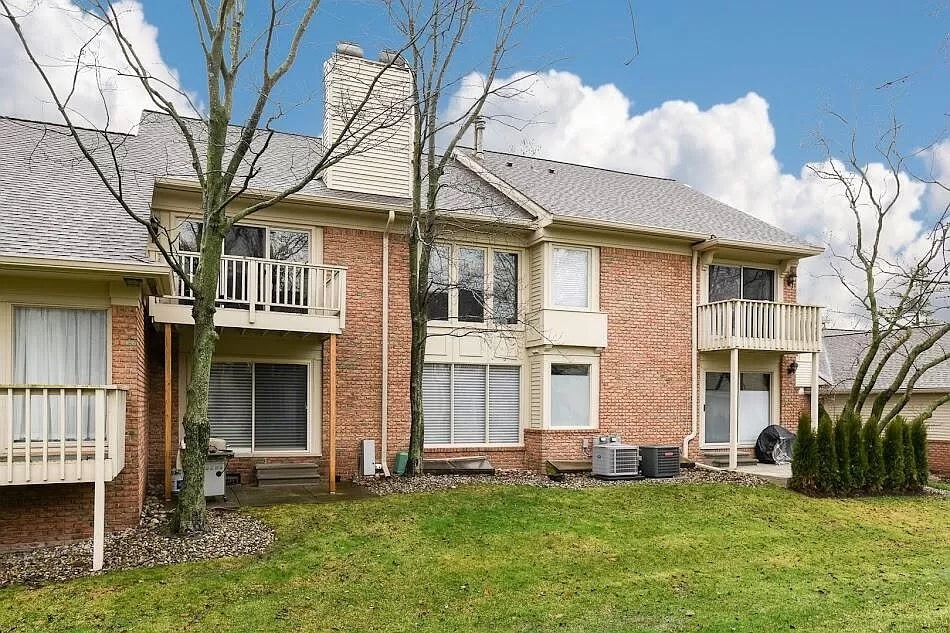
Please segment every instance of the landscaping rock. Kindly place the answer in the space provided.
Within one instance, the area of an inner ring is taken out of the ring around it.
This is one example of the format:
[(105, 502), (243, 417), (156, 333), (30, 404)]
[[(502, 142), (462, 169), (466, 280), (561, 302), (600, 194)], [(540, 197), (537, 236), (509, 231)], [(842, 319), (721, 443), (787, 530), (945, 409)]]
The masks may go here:
[(683, 483), (728, 483), (746, 486), (769, 485), (766, 481), (756, 476), (744, 473), (697, 468), (693, 469), (681, 469), (680, 476), (673, 478), (630, 480), (599, 480), (588, 474), (566, 474), (563, 481), (553, 481), (545, 475), (526, 471), (496, 471), (496, 475), (422, 475), (417, 477), (367, 478), (356, 479), (355, 483), (366, 487), (378, 495), (436, 491), (456, 488), (461, 485), (483, 484), (506, 485), (518, 485), (551, 488), (576, 489), (640, 485), (673, 485)]
[[(260, 521), (238, 511), (220, 510), (209, 510), (209, 531), (198, 535), (180, 536), (171, 533), (169, 527), (171, 512), (160, 500), (151, 498), (146, 501), (139, 527), (107, 535), (105, 539), (103, 572), (225, 557), (254, 555), (262, 553), (274, 540), (273, 530)], [(61, 546), (45, 547), (22, 552), (0, 553), (0, 587), (12, 584), (36, 586), (52, 581), (59, 581), (101, 573), (92, 571), (92, 538)]]

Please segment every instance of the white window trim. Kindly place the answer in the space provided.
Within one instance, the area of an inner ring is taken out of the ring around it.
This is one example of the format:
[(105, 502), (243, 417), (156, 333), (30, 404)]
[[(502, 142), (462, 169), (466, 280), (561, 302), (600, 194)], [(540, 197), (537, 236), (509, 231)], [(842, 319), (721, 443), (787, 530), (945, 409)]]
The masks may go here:
[[(595, 430), (599, 428), (600, 365), (600, 356), (583, 354), (584, 355), (546, 354), (543, 358), (542, 368), (543, 394), (543, 429), (568, 431), (575, 430)], [(561, 365), (588, 365), (590, 382), (590, 415), (589, 424), (585, 426), (574, 426), (552, 425), (551, 414), (551, 397), (552, 391), (551, 368), (552, 364)]]
[[(521, 364), (485, 363), (454, 363), (442, 361), (433, 361), (432, 364), (445, 364), (450, 366), (449, 396), (450, 402), (450, 436), (454, 436), (455, 426), (454, 403), (454, 387), (455, 365), (472, 365), (485, 367), (485, 380), (486, 401), (485, 414), (485, 443), (462, 443), (432, 444), (424, 443), (423, 450), (442, 451), (471, 448), (500, 450), (509, 449), (524, 449), (524, 441), (525, 417), (524, 413), (526, 373), (525, 365)], [(493, 366), (519, 367), (518, 439), (518, 443), (492, 443), (487, 440), (490, 434), (489, 419), (490, 405), (489, 401), (490, 375), (489, 368)]]
[[(599, 249), (593, 247), (563, 243), (546, 243), (544, 251), (544, 270), (545, 274), (544, 293), (544, 308), (580, 312), (599, 312), (599, 271), (600, 267), (599, 254)], [(557, 248), (584, 251), (588, 252), (588, 297), (587, 306), (582, 308), (573, 306), (562, 306), (555, 303), (553, 299), (554, 269), (554, 250)]]
[[(235, 457), (321, 457), (322, 427), (322, 409), (319, 394), (322, 387), (321, 381), (314, 381), (315, 377), (320, 376), (320, 364), (317, 360), (279, 358), (248, 356), (215, 356), (211, 363), (287, 364), (306, 365), (308, 386), (307, 395), (307, 450), (263, 451), (235, 450)], [(186, 354), (179, 354), (179, 408), (181, 421), (183, 419), (186, 403), (185, 398), (190, 363)], [(254, 412), (252, 407), (252, 445), (255, 431)], [(254, 375), (252, 371), (252, 386), (254, 382)]]
[(700, 304), (709, 304), (709, 270), (711, 266), (744, 267), (761, 269), (774, 271), (773, 280), (773, 295), (775, 299), (772, 303), (784, 303), (784, 293), (783, 289), (784, 277), (781, 276), (781, 271), (779, 266), (775, 264), (733, 260), (723, 260), (715, 259), (707, 265), (702, 267), (700, 290)]
[[(523, 303), (526, 297), (527, 288), (525, 284), (526, 272), (525, 250), (518, 248), (498, 247), (460, 241), (436, 244), (440, 247), (448, 247), (449, 251), (448, 271), (449, 275), (448, 306), (448, 319), (429, 319), (428, 324), (435, 326), (448, 326), (472, 329), (523, 329), (524, 310)], [(458, 276), (459, 252), (462, 248), (484, 251), (484, 284), (483, 289), (485, 298), (494, 298), (494, 253), (509, 253), (517, 256), (517, 271), (516, 322), (512, 324), (496, 323), (488, 319), (488, 314), (493, 308), (486, 300), (484, 321), (459, 321), (458, 316)]]
[[(740, 364), (739, 373), (767, 373), (771, 375), (769, 396), (770, 400), (770, 424), (779, 424), (781, 419), (781, 403), (780, 399), (781, 381), (780, 367), (758, 363), (753, 363), (748, 365)], [(723, 362), (704, 363), (700, 373), (701, 377), (700, 388), (701, 419), (700, 428), (700, 449), (721, 449), (730, 447), (730, 442), (718, 443), (711, 443), (706, 441), (706, 373), (730, 373), (728, 360)], [(754, 447), (754, 443), (741, 443), (737, 444), (741, 448)]]

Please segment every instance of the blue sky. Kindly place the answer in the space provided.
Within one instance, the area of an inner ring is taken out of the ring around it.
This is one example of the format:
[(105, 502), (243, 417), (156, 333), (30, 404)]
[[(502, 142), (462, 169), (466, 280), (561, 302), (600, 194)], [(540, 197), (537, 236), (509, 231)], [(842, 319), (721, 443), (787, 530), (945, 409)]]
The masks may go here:
[[(513, 70), (562, 69), (576, 74), (588, 85), (615, 84), (632, 102), (634, 112), (646, 111), (670, 100), (689, 100), (704, 108), (733, 101), (752, 90), (767, 100), (776, 134), (776, 156), (785, 168), (797, 169), (804, 161), (821, 157), (811, 139), (829, 106), (875, 130), (893, 110), (906, 126), (906, 139), (914, 145), (929, 142), (947, 126), (950, 90), (947, 86), (947, 27), (950, 10), (945, 3), (928, 0), (898, 4), (883, 1), (843, 2), (633, 2), (640, 54), (628, 65), (633, 49), (633, 33), (626, 3), (619, 0), (563, 0), (542, 3), (536, 16), (522, 34), (509, 64)], [(361, 42), (368, 54), (393, 41), (379, 3), (368, 0), (324, 1), (302, 54), (301, 66), (284, 87), (284, 98), (291, 102), (319, 89), (319, 65), (340, 38)], [(147, 20), (156, 26), (163, 58), (180, 73), (184, 87), (201, 93), (204, 79), (190, 15), (180, 2), (150, 0), (144, 3)], [(288, 118), (282, 127), (319, 134), (319, 103), (314, 103)], [(884, 90), (875, 87), (910, 74), (908, 79)], [(478, 59), (470, 58), (460, 64), (460, 71), (477, 66)]]

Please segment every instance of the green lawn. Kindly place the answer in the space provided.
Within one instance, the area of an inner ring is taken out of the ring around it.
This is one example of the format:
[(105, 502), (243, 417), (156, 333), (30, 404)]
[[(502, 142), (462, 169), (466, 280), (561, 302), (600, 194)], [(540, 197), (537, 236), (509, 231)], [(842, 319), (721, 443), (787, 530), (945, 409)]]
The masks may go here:
[(278, 527), (278, 542), (267, 556), (123, 572), (30, 590), (17, 588), (0, 589), (0, 631), (68, 630), (323, 631), (848, 631), (948, 631), (950, 621), (950, 501), (936, 498), (877, 498), (844, 501), (806, 498), (774, 487), (746, 488), (719, 484), (645, 485), (579, 490), (484, 486), (317, 506), (284, 506), (260, 511), (260, 516)]

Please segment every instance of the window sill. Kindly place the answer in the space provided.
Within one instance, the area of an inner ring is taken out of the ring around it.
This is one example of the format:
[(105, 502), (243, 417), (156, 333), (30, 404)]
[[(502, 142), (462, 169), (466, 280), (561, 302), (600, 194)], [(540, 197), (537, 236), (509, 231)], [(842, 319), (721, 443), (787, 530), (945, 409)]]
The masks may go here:
[(427, 322), (428, 327), (449, 328), (457, 330), (461, 329), (468, 330), (483, 330), (495, 332), (500, 331), (523, 331), (525, 327), (523, 322), (519, 322), (512, 324), (503, 324), (487, 322), (442, 321), (440, 320), (431, 320)]
[(517, 444), (459, 444), (437, 445), (424, 445), (423, 451), (441, 451), (464, 450), (475, 451), (480, 450), (489, 451), (512, 450), (524, 450), (524, 443)]
[(321, 452), (299, 451), (273, 451), (257, 452), (241, 451), (235, 450), (234, 454), (234, 458), (289, 458), (302, 457), (319, 458), (323, 456)]

